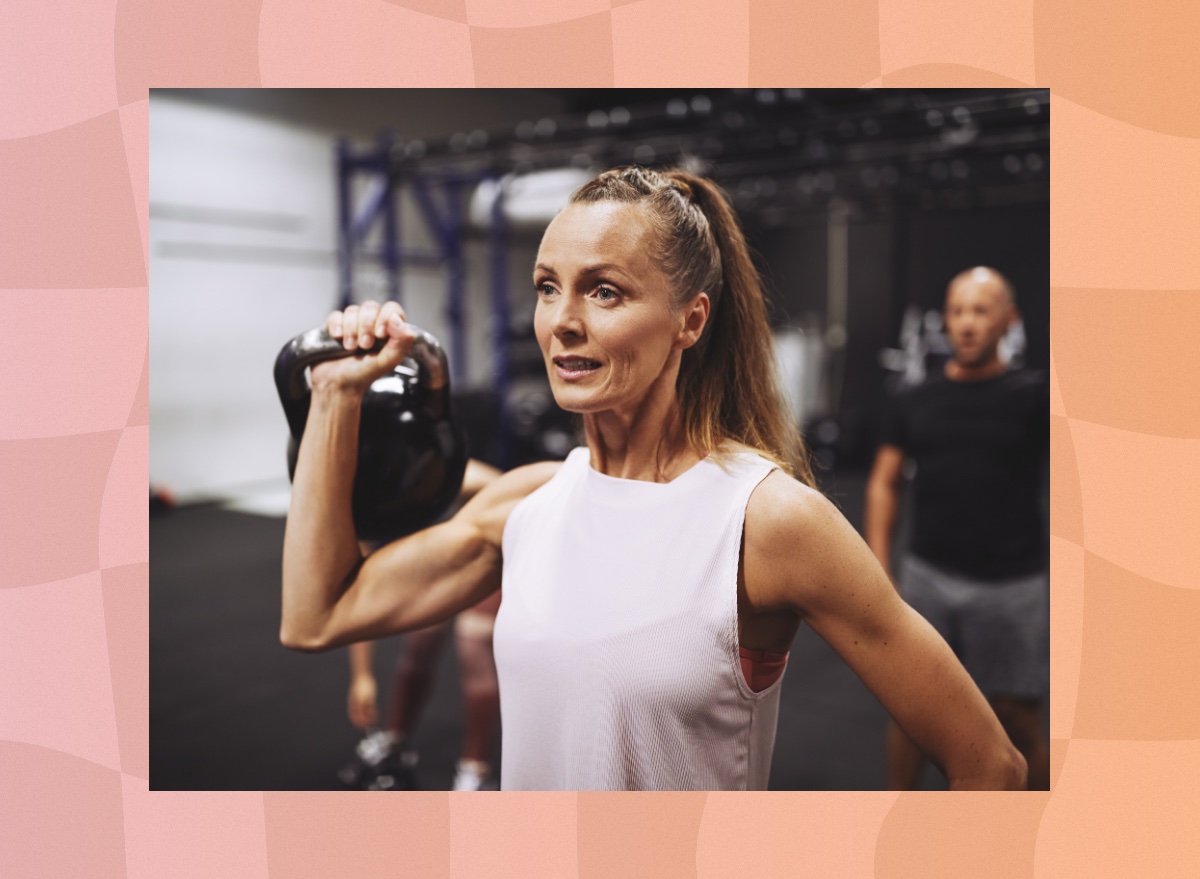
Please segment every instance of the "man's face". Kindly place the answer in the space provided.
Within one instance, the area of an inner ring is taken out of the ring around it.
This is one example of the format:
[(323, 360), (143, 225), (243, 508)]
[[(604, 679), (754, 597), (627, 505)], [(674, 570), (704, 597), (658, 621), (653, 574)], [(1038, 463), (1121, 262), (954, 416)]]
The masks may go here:
[(1006, 334), (1014, 317), (1011, 300), (1002, 282), (989, 273), (977, 272), (954, 280), (948, 291), (945, 308), (945, 321), (950, 340), (955, 352), (955, 358), (962, 366), (973, 367), (986, 365), (997, 357), (998, 345)]

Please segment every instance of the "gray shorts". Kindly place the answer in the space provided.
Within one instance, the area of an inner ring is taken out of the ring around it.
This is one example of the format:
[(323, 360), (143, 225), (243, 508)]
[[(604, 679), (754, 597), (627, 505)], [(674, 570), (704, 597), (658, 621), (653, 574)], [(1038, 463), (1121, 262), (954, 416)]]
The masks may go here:
[(1049, 577), (1045, 572), (1018, 578), (992, 581), (975, 580), (940, 569), (921, 559), (909, 555), (901, 561), (900, 591), (905, 600), (943, 636), (987, 698), (999, 697), (1042, 698), (1049, 690)]

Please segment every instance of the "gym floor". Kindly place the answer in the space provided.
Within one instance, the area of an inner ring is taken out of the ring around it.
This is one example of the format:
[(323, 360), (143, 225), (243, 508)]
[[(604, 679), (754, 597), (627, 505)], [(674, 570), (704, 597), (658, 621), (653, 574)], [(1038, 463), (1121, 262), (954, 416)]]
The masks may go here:
[[(151, 517), (150, 690), (151, 789), (212, 790), (304, 790), (340, 788), (335, 772), (350, 759), (360, 736), (345, 716), (348, 662), (345, 649), (314, 655), (291, 652), (279, 645), (279, 576), (284, 520), (203, 504), (177, 508)], [(887, 715), (840, 659), (812, 632), (803, 628), (794, 645), (786, 674), (770, 786), (777, 790), (878, 789), (884, 786), (884, 734)], [(442, 654), (431, 700), (412, 739), (419, 753), (418, 780), (424, 790), (449, 789), (462, 737), (462, 703), (454, 652), (450, 641)], [(855, 526), (861, 528), (865, 472), (827, 475), (822, 486)], [(374, 667), (384, 695), (402, 639), (391, 637), (378, 645)], [(925, 787), (944, 790), (945, 782), (936, 770), (926, 769)]]

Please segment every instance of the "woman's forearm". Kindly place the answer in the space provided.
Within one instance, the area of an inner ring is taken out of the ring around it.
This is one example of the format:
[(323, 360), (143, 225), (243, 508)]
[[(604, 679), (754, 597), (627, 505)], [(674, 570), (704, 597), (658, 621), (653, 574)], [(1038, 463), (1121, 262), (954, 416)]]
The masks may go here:
[(284, 539), (281, 642), (294, 649), (320, 649), (323, 645), (325, 624), (361, 559), (354, 528), (351, 503), (362, 393), (336, 388), (314, 389), (303, 441), (300, 445)]

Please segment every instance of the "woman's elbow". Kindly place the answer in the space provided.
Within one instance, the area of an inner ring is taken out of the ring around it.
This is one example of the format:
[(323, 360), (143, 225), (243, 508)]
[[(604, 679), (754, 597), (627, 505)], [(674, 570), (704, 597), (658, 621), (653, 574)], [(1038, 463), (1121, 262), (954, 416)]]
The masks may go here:
[(969, 780), (964, 779), (967, 783), (955, 787), (980, 790), (1027, 790), (1028, 772), (1025, 758), (1006, 738), (990, 748), (987, 755), (976, 767)]
[(1025, 757), (1004, 737), (990, 744), (982, 752), (977, 748), (961, 755), (959, 760), (947, 765), (947, 776), (952, 790), (1026, 790), (1028, 780)]
[(280, 626), (280, 642), (284, 648), (301, 652), (312, 653), (324, 652), (334, 646), (328, 638), (321, 633), (313, 632), (307, 632), (285, 623)]
[(1000, 785), (997, 789), (1004, 790), (1026, 790), (1028, 786), (1028, 766), (1024, 757), (1011, 742), (1006, 741), (1003, 750), (1003, 754), (998, 761), (997, 776)]

